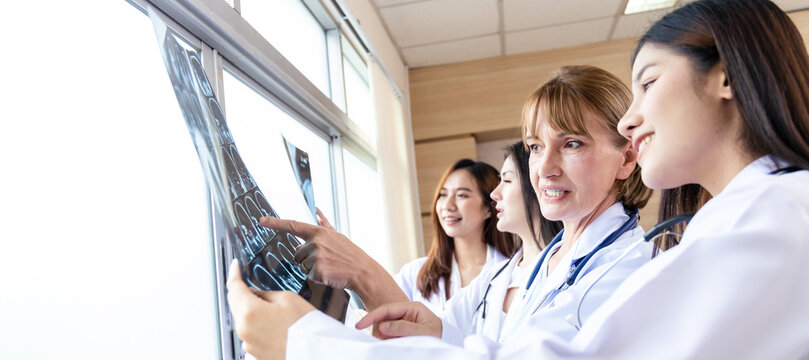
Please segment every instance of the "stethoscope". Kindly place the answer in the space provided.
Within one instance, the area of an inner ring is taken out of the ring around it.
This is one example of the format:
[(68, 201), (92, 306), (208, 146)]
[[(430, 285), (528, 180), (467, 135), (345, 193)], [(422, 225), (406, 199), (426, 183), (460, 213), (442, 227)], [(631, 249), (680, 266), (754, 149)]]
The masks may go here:
[[(556, 289), (547, 295), (545, 297), (540, 304), (540, 307), (553, 298), (559, 293), (565, 290), (572, 285), (589, 260), (600, 250), (612, 244), (626, 232), (635, 228), (639, 220), (638, 209), (633, 209), (628, 213), (629, 219), (616, 230), (611, 233), (604, 239), (592, 250), (587, 254), (573, 261), (570, 266), (570, 269), (565, 281)], [(530, 276), (525, 288), (526, 291), (523, 297), (528, 294), (530, 288), (537, 276), (545, 259), (552, 248), (561, 241), (564, 232), (563, 228), (546, 247), (542, 253)], [(488, 294), (492, 287), (492, 281), (508, 267), (508, 262), (494, 274), (481, 301), (476, 308), (476, 312), (482, 307), (481, 319), (485, 319), (486, 315), (486, 301)]]
[[(535, 309), (539, 309), (552, 300), (560, 293), (568, 289), (575, 281), (590, 259), (599, 251), (613, 243), (625, 233), (633, 229), (637, 226), (639, 219), (639, 214), (637, 209), (633, 209), (628, 212), (629, 219), (617, 229), (611, 233), (586, 255), (572, 261), (570, 265), (570, 269), (566, 278), (558, 287), (546, 295)], [(526, 290), (525, 294), (528, 294), (530, 288), (538, 274), (546, 257), (554, 247), (561, 240), (564, 233), (564, 228), (554, 238), (544, 251), (530, 276), (525, 288)]]
[(669, 232), (663, 234), (663, 231), (675, 225), (685, 222), (689, 222), (693, 217), (694, 213), (687, 213), (674, 216), (657, 224), (645, 233), (643, 239), (634, 245), (627, 251), (626, 251), (616, 260), (596, 279), (585, 290), (579, 299), (575, 316), (571, 313), (564, 319), (578, 331), (582, 327), (581, 319), (581, 309), (584, 299), (595, 284), (599, 281), (617, 264), (626, 256), (639, 246), (654, 239), (659, 235), (674, 234)]

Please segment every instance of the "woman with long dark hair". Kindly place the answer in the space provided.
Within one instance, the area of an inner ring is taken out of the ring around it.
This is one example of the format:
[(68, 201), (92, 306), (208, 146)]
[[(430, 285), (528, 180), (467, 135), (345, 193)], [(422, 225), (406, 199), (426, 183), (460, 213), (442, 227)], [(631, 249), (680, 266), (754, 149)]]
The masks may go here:
[(505, 148), (505, 157), (500, 174), (500, 182), (491, 193), (491, 197), (496, 203), (496, 225), (498, 230), (515, 235), (520, 239), (520, 247), (509, 261), (489, 267), (488, 271), (480, 273), (473, 286), (447, 303), (442, 318), (448, 326), (443, 335), (461, 337), (471, 334), (480, 334), (496, 341), (500, 339), (501, 330), (512, 304), (520, 302), (524, 294), (527, 281), (540, 253), (562, 228), (561, 222), (548, 220), (541, 213), (535, 192), (530, 182), (529, 169), (529, 153), (521, 140)]
[(498, 230), (494, 202), (489, 195), (499, 182), (496, 169), (485, 163), (468, 159), (461, 159), (447, 169), (440, 180), (435, 192), (431, 214), (434, 236), (428, 255), (405, 264), (394, 278), (410, 300), (422, 302), (434, 313), (441, 314), (447, 301), (458, 292), (472, 283), (478, 275), (492, 265), (507, 259), (513, 254), (518, 246), (511, 235)]

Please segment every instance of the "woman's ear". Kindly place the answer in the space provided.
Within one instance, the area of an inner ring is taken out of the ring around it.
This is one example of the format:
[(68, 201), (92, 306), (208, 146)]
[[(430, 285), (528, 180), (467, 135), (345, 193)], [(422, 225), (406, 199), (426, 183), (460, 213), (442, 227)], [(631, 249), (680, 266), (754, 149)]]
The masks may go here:
[(715, 90), (718, 97), (725, 100), (733, 100), (733, 95), (729, 78), (728, 77), (723, 65), (720, 62), (709, 71), (708, 77), (709, 81), (709, 86)]
[(619, 180), (624, 180), (628, 178), (632, 173), (637, 165), (637, 153), (631, 143), (627, 143), (624, 147), (622, 154), (623, 154), (623, 161), (617, 173), (616, 178)]

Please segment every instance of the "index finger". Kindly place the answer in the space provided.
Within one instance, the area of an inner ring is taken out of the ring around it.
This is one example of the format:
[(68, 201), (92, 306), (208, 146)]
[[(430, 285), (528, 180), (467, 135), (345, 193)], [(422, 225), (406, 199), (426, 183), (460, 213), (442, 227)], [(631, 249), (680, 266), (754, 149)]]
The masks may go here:
[(270, 217), (261, 217), (259, 220), (261, 225), (268, 228), (289, 233), (307, 240), (315, 235), (318, 231), (320, 227), (292, 220), (281, 219)]
[(356, 329), (364, 329), (371, 325), (380, 321), (398, 320), (403, 318), (410, 310), (412, 302), (404, 302), (402, 303), (386, 304), (370, 312), (356, 323)]

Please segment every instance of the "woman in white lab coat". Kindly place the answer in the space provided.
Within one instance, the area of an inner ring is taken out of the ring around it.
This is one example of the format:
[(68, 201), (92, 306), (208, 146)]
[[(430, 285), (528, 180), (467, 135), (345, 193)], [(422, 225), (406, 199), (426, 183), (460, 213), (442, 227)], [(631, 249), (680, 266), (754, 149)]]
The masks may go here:
[[(530, 322), (504, 344), (495, 344), (481, 337), (468, 337), (461, 348), (427, 337), (395, 339), (383, 342), (358, 335), (333, 339), (334, 326), (316, 326), (319, 315), (288, 293), (266, 293), (258, 304), (242, 287), (234, 298), (245, 302), (232, 309), (241, 315), (247, 308), (269, 316), (283, 309), (298, 312), (282, 320), (292, 325), (285, 338), (270, 344), (257, 339), (255, 351), (268, 358), (294, 357), (315, 358), (326, 349), (351, 348), (353, 358), (371, 358), (383, 351), (387, 359), (428, 357), (454, 359), (521, 358), (549, 359), (566, 358), (589, 359), (762, 359), (803, 359), (809, 357), (809, 265), (809, 170), (809, 57), (798, 30), (786, 14), (767, 0), (701, 0), (687, 5), (661, 18), (642, 38), (633, 57), (632, 84), (634, 99), (619, 128), (638, 151), (645, 183), (655, 188), (673, 188), (688, 184), (698, 184), (713, 197), (698, 210), (682, 236), (680, 244), (661, 254), (629, 277), (585, 323), (573, 341), (565, 341), (541, 329), (541, 324)], [(435, 321), (409, 304), (380, 310), (418, 327)], [(316, 336), (319, 345), (307, 351), (300, 349), (301, 337)], [(684, 197), (675, 197), (672, 202), (696, 203)], [(248, 324), (244, 333), (254, 333)]]
[(435, 192), (432, 206), (431, 219), (433, 227), (433, 240), (428, 256), (416, 259), (404, 265), (394, 278), (409, 300), (424, 303), (434, 314), (442, 314), (447, 301), (469, 285), (475, 282), (478, 275), (492, 266), (508, 259), (516, 250), (518, 245), (511, 235), (497, 229), (494, 202), (489, 194), (498, 184), (497, 170), (485, 163), (462, 158), (447, 169), (441, 178)]
[(485, 273), (481, 273), (475, 283), (464, 292), (449, 301), (442, 317), (446, 325), (445, 329), (450, 327), (456, 329), (456, 338), (472, 334), (481, 334), (495, 340), (499, 339), (500, 330), (511, 305), (522, 298), (527, 280), (541, 251), (562, 228), (561, 222), (547, 220), (541, 214), (536, 195), (531, 185), (528, 173), (528, 163), (529, 153), (521, 141), (506, 147), (505, 158), (501, 171), (499, 184), (491, 193), (491, 198), (496, 201), (497, 221), (498, 230), (517, 235), (521, 240), (521, 247), (509, 260), (491, 267)]
[[(576, 335), (579, 324), (587, 319), (628, 275), (651, 259), (652, 244), (642, 243), (643, 231), (637, 224), (636, 208), (644, 205), (650, 195), (649, 190), (640, 183), (640, 172), (635, 166), (635, 153), (628, 141), (617, 133), (617, 124), (630, 103), (630, 90), (615, 76), (603, 70), (588, 66), (575, 66), (564, 68), (552, 79), (537, 90), (526, 103), (524, 110), (526, 142), (531, 151), (528, 182), (538, 193), (539, 204), (547, 218), (562, 220), (566, 228), (532, 265), (527, 278), (520, 284), (524, 290), (499, 323), (487, 319), (479, 333), (494, 341), (504, 341), (513, 336), (529, 319), (545, 330), (563, 339), (571, 339)], [(451, 302), (440, 326), (415, 330), (378, 327), (377, 334), (384, 338), (408, 335), (432, 335), (452, 344), (462, 345), (465, 336), (471, 334), (470, 327), (484, 312), (474, 313), (488, 289), (479, 284)], [(497, 300), (503, 288), (496, 277), (492, 281), (494, 309), (500, 311)], [(582, 266), (579, 275), (570, 277), (570, 269), (589, 255), (593, 255)], [(615, 241), (603, 248), (598, 248), (607, 239)], [(370, 320), (360, 321), (359, 327), (367, 326)]]
[[(651, 193), (640, 181), (640, 173), (635, 163), (635, 153), (628, 141), (617, 133), (616, 126), (630, 102), (629, 89), (615, 76), (593, 66), (565, 67), (550, 81), (537, 90), (526, 104), (524, 114), (526, 121), (526, 141), (530, 148), (530, 183), (538, 195), (540, 206), (547, 218), (561, 220), (566, 227), (533, 265), (525, 285), (525, 293), (510, 308), (502, 324), (502, 330), (493, 340), (511, 337), (530, 319), (536, 319), (547, 330), (567, 339), (576, 333), (577, 324), (571, 324), (566, 318), (575, 314), (577, 319), (586, 319), (627, 276), (651, 258), (651, 245), (634, 246), (644, 235), (638, 223), (637, 207), (643, 207)], [(376, 330), (383, 337), (422, 334), (442, 336), (446, 342), (460, 344), (466, 331), (474, 303), (466, 301), (454, 319), (450, 316), (445, 327), (440, 325), (425, 332), (391, 332), (384, 325)], [(321, 324), (309, 324), (308, 329), (330, 326), (326, 319), (318, 318)], [(577, 268), (581, 272), (571, 275), (571, 268)], [(499, 311), (504, 302), (500, 302), (493, 307)], [(436, 318), (423, 306), (424, 313)], [(447, 333), (463, 327), (453, 335)], [(271, 219), (266, 225), (276, 226)], [(312, 235), (296, 232), (304, 237)]]

